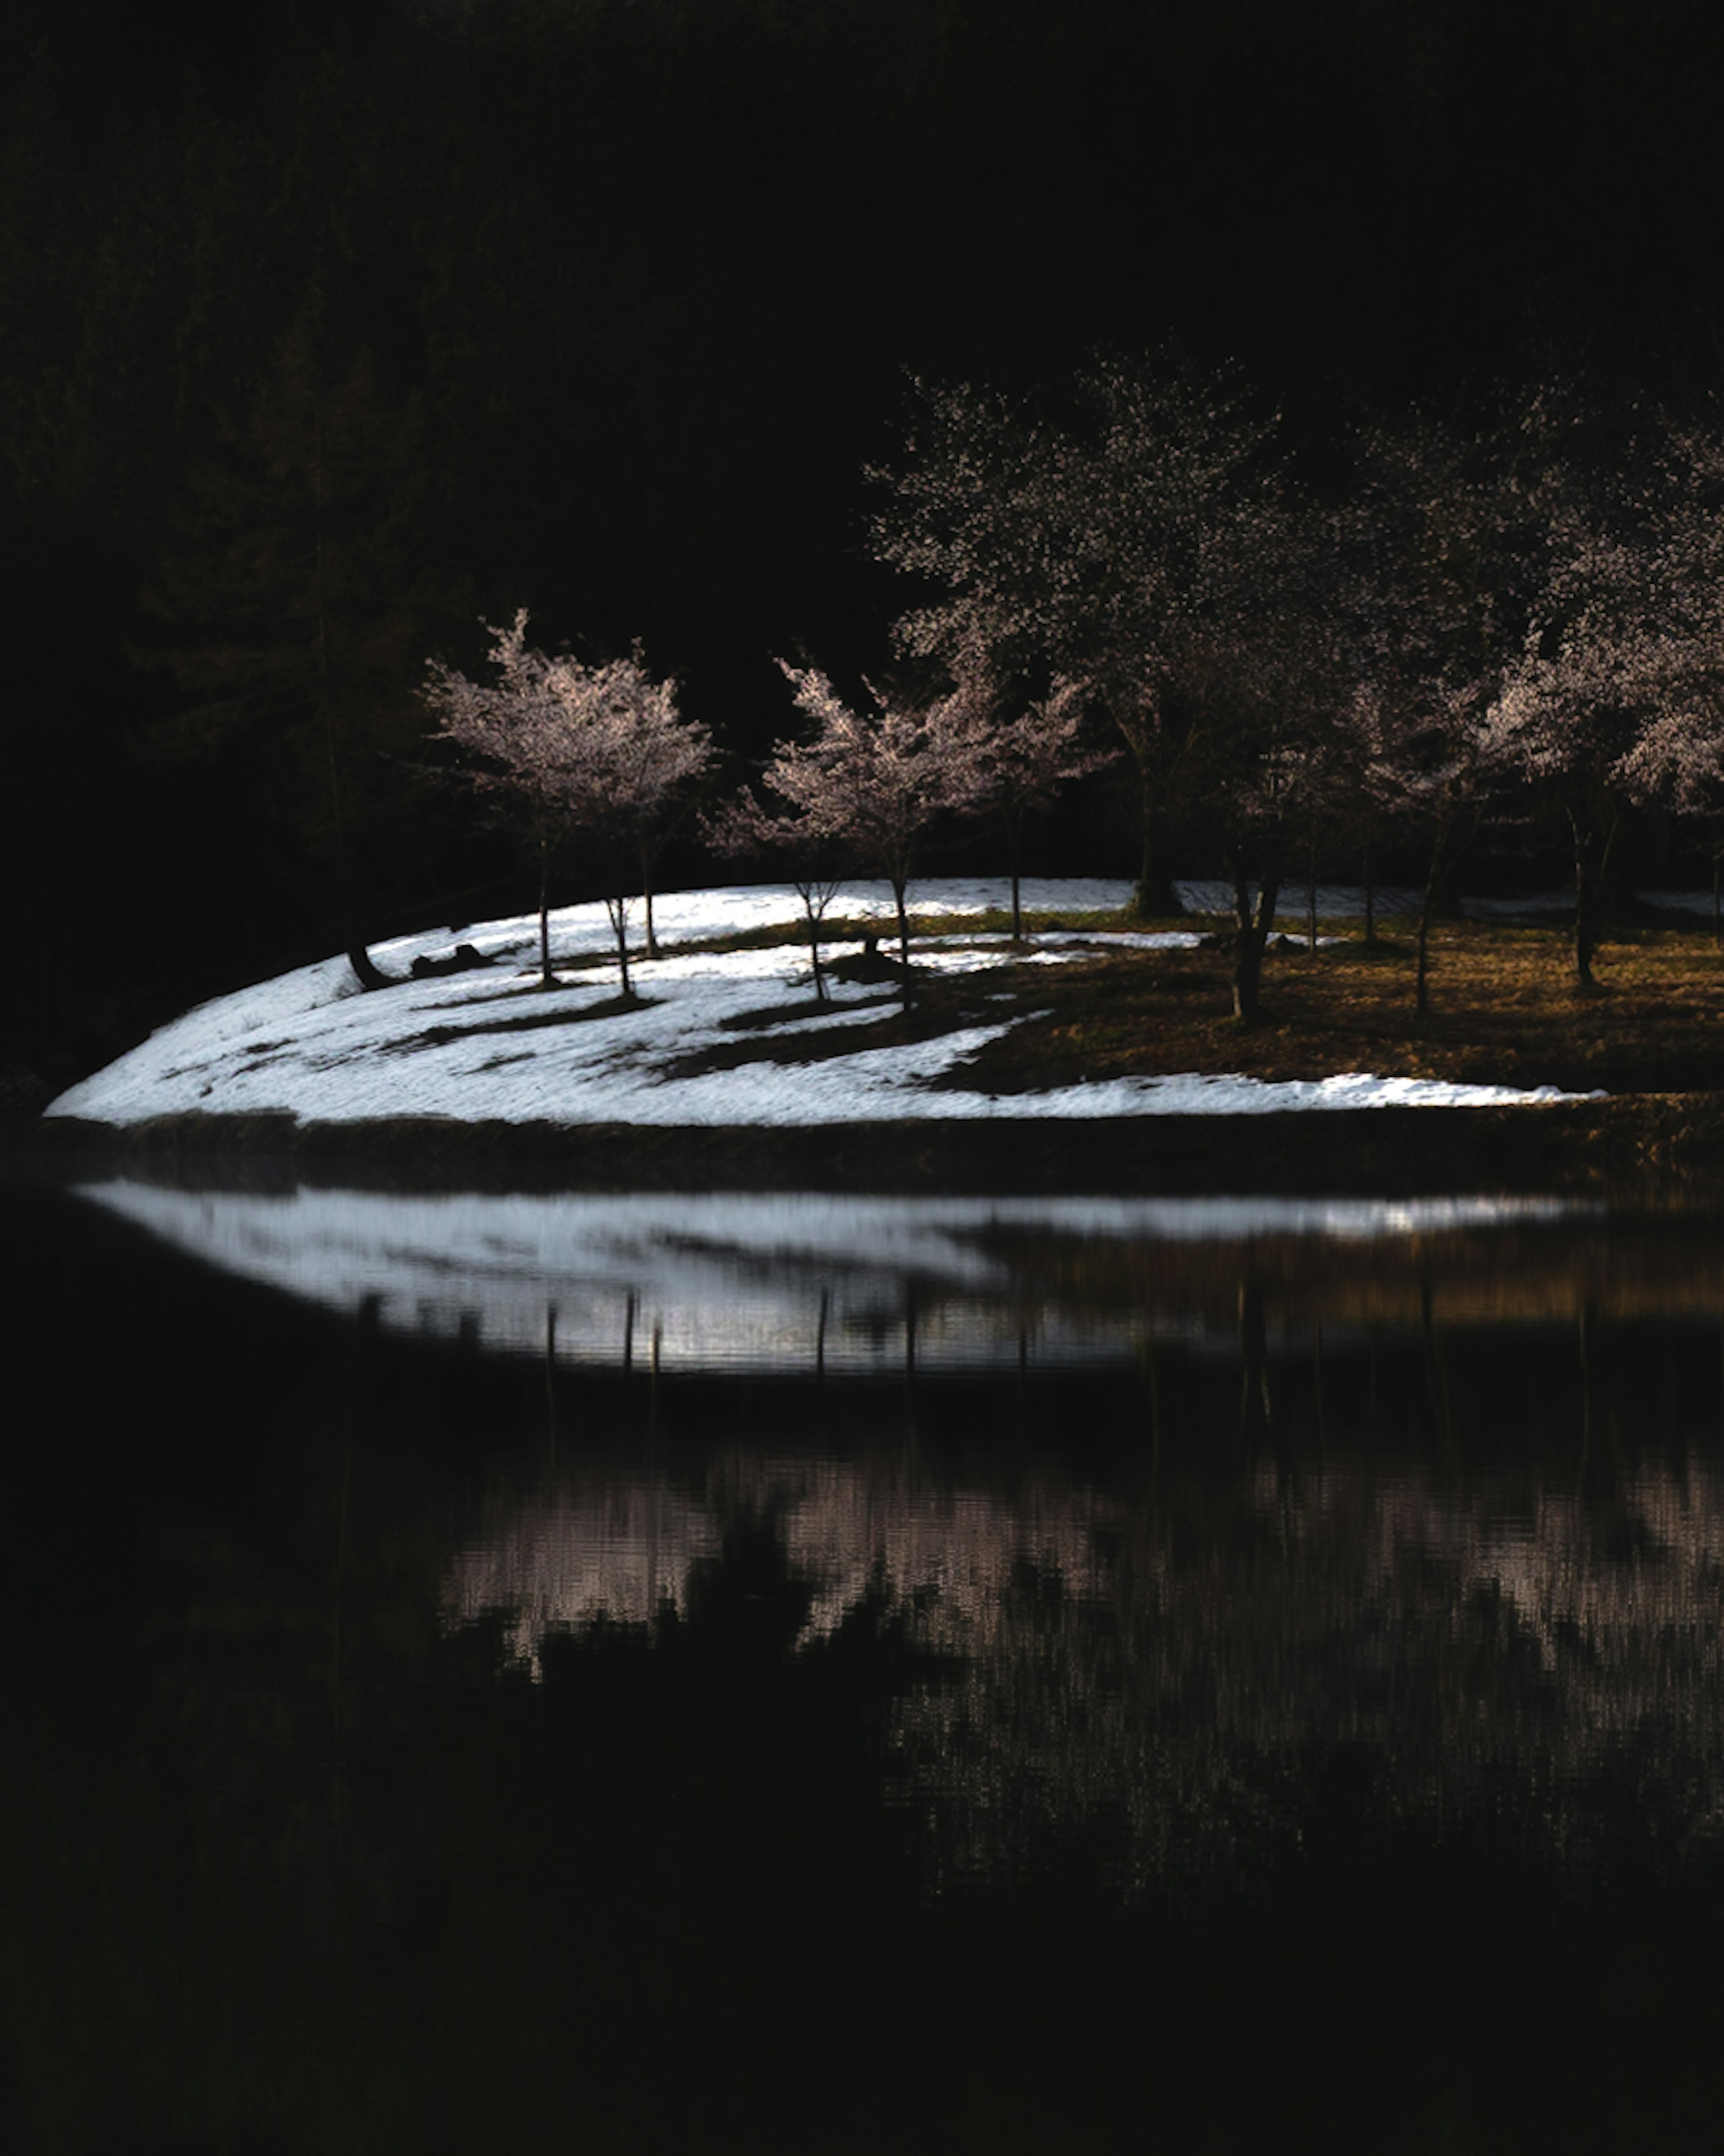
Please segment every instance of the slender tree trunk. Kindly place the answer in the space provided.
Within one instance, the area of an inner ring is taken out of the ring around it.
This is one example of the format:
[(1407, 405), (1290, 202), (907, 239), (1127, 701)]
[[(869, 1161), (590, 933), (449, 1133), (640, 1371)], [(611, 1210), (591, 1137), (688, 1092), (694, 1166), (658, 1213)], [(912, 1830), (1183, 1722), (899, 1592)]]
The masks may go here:
[(1576, 894), (1573, 942), (1573, 970), (1578, 986), (1588, 988), (1595, 985), (1593, 962), (1602, 939), (1600, 917), (1601, 893), (1620, 819), (1614, 816), (1601, 847), (1592, 824), (1578, 811), (1570, 810), (1570, 819), (1575, 849)]
[(1416, 932), (1415, 1017), (1422, 1020), (1429, 1012), (1429, 938), (1445, 868), (1444, 851), (1448, 826), (1440, 819), (1434, 839), (1427, 870)]
[(1573, 973), (1578, 986), (1589, 988), (1594, 984), (1593, 959), (1596, 946), (1593, 867), (1591, 859), (1591, 835), (1578, 814), (1571, 811), (1570, 819), (1574, 851), (1575, 880), (1575, 903), (1572, 952)]
[(1279, 893), (1279, 871), (1272, 867), (1265, 873), (1254, 917), (1249, 881), (1240, 864), (1235, 861), (1233, 872), (1237, 928), (1233, 988), (1233, 1005), (1235, 1019), (1243, 1023), (1255, 1023), (1260, 1014), (1260, 978), (1264, 955)]
[(1588, 877), (1583, 872), (1578, 880), (1573, 945), (1573, 968), (1577, 984), (1589, 988), (1596, 984), (1593, 962), (1598, 943), (1594, 918), (1594, 900)]
[(803, 895), (807, 920), (815, 997), (818, 1003), (828, 1000), (820, 949), (821, 919), (810, 895), (806, 891)]
[(1317, 947), (1317, 864), (1316, 851), (1313, 845), (1308, 865), (1307, 890), (1307, 953), (1315, 954)]
[(616, 940), (620, 977), (620, 993), (626, 998), (632, 993), (629, 963), (628, 940), (628, 910), (630, 901), (627, 896), (607, 899), (605, 902)]
[(547, 987), (555, 985), (555, 978), (552, 968), (548, 931), (548, 899), (550, 856), (549, 839), (541, 838), (541, 865), (539, 909), (541, 984)]
[(1000, 815), (1007, 851), (1010, 896), (1011, 938), (1013, 944), (1022, 942), (1021, 894), (1021, 869), (1022, 840), (1024, 816), (1021, 805), (1008, 798), (1000, 803)]
[(906, 902), (907, 879), (895, 876), (891, 880), (898, 928), (900, 958), (902, 999), (907, 1004), (911, 999), (911, 989)]
[(1456, 813), (1451, 809), (1439, 819), (1434, 830), (1416, 931), (1415, 1015), (1422, 1019), (1429, 1009), (1429, 936), (1449, 880), (1470, 840), (1466, 831), (1457, 824)]
[(1371, 849), (1368, 844), (1364, 848), (1362, 865), (1363, 890), (1363, 940), (1367, 947), (1374, 947), (1377, 940), (1375, 925), (1375, 889)]
[(647, 850), (644, 845), (639, 851), (639, 869), (644, 912), (644, 954), (649, 960), (656, 961), (661, 955), (656, 942), (654, 926), (651, 864)]

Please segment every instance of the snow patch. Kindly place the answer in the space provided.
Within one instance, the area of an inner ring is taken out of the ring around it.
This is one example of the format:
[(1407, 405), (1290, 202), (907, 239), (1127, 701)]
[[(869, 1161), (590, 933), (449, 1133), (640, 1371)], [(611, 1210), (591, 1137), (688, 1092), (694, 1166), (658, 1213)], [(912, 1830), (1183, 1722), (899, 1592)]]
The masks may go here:
[[(837, 983), (830, 1013), (810, 1016), (808, 952), (798, 939), (727, 952), (682, 949), (639, 968), (638, 999), (624, 1004), (608, 963), (572, 973), (559, 989), (541, 990), (532, 975), (536, 916), (396, 939), (373, 953), (388, 973), (404, 975), (414, 957), (444, 950), (453, 935), (502, 962), (494, 967), (357, 994), (345, 958), (329, 958), (198, 1007), (54, 1101), (47, 1113), (121, 1126), (188, 1111), (288, 1116), (311, 1122), (434, 1117), (529, 1123), (787, 1127), (894, 1119), (1090, 1118), (1173, 1114), (1259, 1114), (1383, 1106), (1469, 1106), (1558, 1101), (1559, 1091), (1346, 1073), (1316, 1081), (1267, 1082), (1236, 1074), (1144, 1075), (999, 1096), (947, 1083), (1014, 1021), (969, 1028), (911, 1045), (799, 1060), (810, 1031), (838, 1029), (879, 1007), (880, 988)], [(655, 927), (666, 947), (781, 925), (793, 937), (801, 903), (790, 886), (749, 886), (668, 895), (655, 902)], [(1198, 934), (1064, 931), (1038, 941), (1038, 963), (1067, 963), (1100, 948), (1192, 947)], [(1064, 914), (1117, 909), (1130, 895), (1124, 883), (1076, 880), (1026, 884), (1025, 908)], [(565, 965), (606, 958), (612, 943), (603, 906), (565, 908), (553, 916), (553, 957)], [(982, 974), (1008, 960), (1003, 940), (958, 936), (918, 943), (915, 963), (927, 973)], [(921, 915), (971, 915), (1005, 904), (1003, 881), (944, 880), (916, 890)], [(839, 895), (835, 912), (883, 921), (891, 907), (877, 886), (852, 886)], [(721, 1060), (746, 1037), (756, 1052), (731, 1068), (693, 1069), (708, 1054)], [(781, 1033), (792, 1045), (782, 1061), (769, 1049)]]

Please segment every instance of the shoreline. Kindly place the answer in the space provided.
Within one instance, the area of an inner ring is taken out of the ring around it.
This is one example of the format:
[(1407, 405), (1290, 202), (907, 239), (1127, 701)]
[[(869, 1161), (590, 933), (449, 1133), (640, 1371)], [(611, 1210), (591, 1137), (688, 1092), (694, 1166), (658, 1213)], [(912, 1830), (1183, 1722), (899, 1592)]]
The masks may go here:
[(1405, 1196), (1462, 1192), (1546, 1193), (1661, 1204), (1724, 1200), (1724, 1092), (1625, 1095), (1532, 1106), (1379, 1108), (1090, 1119), (903, 1120), (794, 1126), (565, 1125), (425, 1117), (317, 1123), (282, 1116), (174, 1115), (125, 1127), (43, 1117), (10, 1126), (0, 1137), (8, 1170), (65, 1178), (121, 1172), (188, 1185), (289, 1189), (301, 1184), (400, 1190), (805, 1190), (886, 1194), (1311, 1194)]

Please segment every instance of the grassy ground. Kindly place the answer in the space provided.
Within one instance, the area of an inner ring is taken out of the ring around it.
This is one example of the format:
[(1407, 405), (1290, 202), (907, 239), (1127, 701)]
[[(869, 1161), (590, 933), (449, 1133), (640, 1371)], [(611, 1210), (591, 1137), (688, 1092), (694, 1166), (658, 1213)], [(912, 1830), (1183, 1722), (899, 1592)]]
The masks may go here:
[(1045, 1011), (977, 1060), (1001, 1086), (1145, 1071), (1237, 1070), (1265, 1079), (1317, 1078), (1349, 1070), (1469, 1081), (1628, 1092), (1711, 1090), (1724, 1075), (1724, 963), (1708, 935), (1669, 929), (1632, 932), (1602, 953), (1593, 991), (1576, 987), (1564, 932), (1455, 922), (1436, 932), (1428, 1014), (1416, 1018), (1411, 939), (1364, 944), (1355, 932), (1316, 949), (1278, 948), (1265, 965), (1262, 1019), (1244, 1027), (1231, 1018), (1227, 952), (1144, 952), (1041, 973), (1024, 993)]
[[(1198, 951), (1127, 949), (1054, 966), (1001, 950), (999, 968), (960, 977), (918, 974), (909, 1009), (883, 983), (875, 1020), (829, 1036), (762, 1037), (691, 1060), (689, 1069), (736, 1065), (755, 1055), (813, 1060), (1017, 1017), (1007, 1035), (983, 1048), (948, 1082), (1002, 1094), (1131, 1075), (1236, 1071), (1265, 1080), (1316, 1079), (1346, 1071), (1617, 1093), (1707, 1091), (1724, 1085), (1724, 958), (1704, 932), (1666, 928), (1627, 931), (1599, 956), (1597, 987), (1583, 993), (1573, 982), (1566, 931), (1444, 922), (1434, 934), (1429, 1011), (1415, 1017), (1412, 940), (1386, 936), (1367, 947), (1352, 923), (1328, 924), (1316, 952), (1290, 939), (1271, 951), (1264, 971), (1262, 1019), (1249, 1027), (1231, 1017), (1230, 960), (1224, 942)], [(927, 932), (951, 933), (950, 922), (928, 921)]]

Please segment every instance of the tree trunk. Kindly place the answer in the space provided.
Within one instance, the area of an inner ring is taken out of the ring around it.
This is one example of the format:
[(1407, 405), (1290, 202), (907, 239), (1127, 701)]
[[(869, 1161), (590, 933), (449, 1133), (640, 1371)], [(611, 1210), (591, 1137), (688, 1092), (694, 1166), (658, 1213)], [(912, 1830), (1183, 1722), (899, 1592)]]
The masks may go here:
[(827, 1001), (827, 993), (821, 958), (820, 944), (821, 920), (809, 896), (805, 892), (803, 897), (810, 948), (814, 991), (817, 1002)]
[(1233, 872), (1237, 928), (1233, 985), (1233, 1006), (1235, 1019), (1245, 1024), (1255, 1023), (1260, 1014), (1260, 988), (1263, 958), (1278, 896), (1279, 873), (1272, 868), (1265, 874), (1254, 918), (1248, 880), (1237, 863)]
[(1011, 939), (1014, 945), (1023, 941), (1021, 911), (1021, 871), (1022, 843), (1025, 818), (1022, 807), (1008, 800), (1001, 804), (1001, 815), (1008, 858), (1010, 894)]
[(1307, 951), (1314, 955), (1317, 948), (1317, 866), (1316, 853), (1314, 848), (1308, 865), (1307, 891)]
[(1595, 919), (1595, 899), (1588, 875), (1582, 870), (1578, 875), (1576, 906), (1573, 946), (1573, 970), (1577, 984), (1588, 989), (1596, 985), (1593, 962), (1598, 942)]
[(605, 902), (616, 939), (620, 976), (620, 993), (626, 998), (632, 993), (629, 963), (628, 940), (628, 910), (629, 901), (627, 896), (613, 899), (608, 898)]
[(1368, 845), (1364, 850), (1362, 865), (1363, 888), (1363, 942), (1367, 947), (1373, 947), (1377, 942), (1375, 926), (1375, 890), (1371, 850)]
[(1602, 940), (1600, 915), (1601, 890), (1608, 868), (1619, 819), (1614, 818), (1601, 846), (1592, 824), (1580, 812), (1571, 810), (1570, 819), (1575, 849), (1576, 894), (1573, 939), (1573, 968), (1577, 986), (1589, 989), (1595, 985), (1593, 962)]
[(1182, 916), (1185, 910), (1164, 865), (1156, 837), (1155, 789), (1147, 773), (1142, 775), (1141, 792), (1142, 827), (1139, 875), (1134, 889), (1132, 911), (1141, 920)]
[[(1453, 810), (1439, 816), (1434, 829), (1416, 933), (1415, 1015), (1422, 1019), (1428, 1012), (1429, 954), (1430, 932), (1442, 903), (1444, 888), (1469, 842), (1464, 832), (1458, 839)], [(1452, 839), (1455, 841), (1453, 853), (1448, 850)]]
[(1430, 932), (1438, 902), (1439, 888), (1446, 865), (1442, 856), (1446, 832), (1440, 826), (1432, 848), (1416, 931), (1415, 1017), (1423, 1019), (1429, 1011), (1429, 953)]
[(902, 999), (907, 1004), (911, 999), (911, 989), (906, 895), (908, 880), (894, 877), (891, 880), (898, 928), (900, 958)]
[(394, 984), (373, 963), (364, 943), (356, 941), (348, 946), (346, 955), (362, 989), (367, 992), (386, 988)]
[(541, 880), (539, 908), (541, 984), (547, 987), (555, 985), (555, 977), (552, 968), (548, 932), (548, 891), (550, 849), (548, 840), (541, 839)]
[(644, 914), (644, 952), (648, 960), (657, 961), (661, 955), (655, 938), (651, 866), (647, 848), (643, 845), (639, 853), (639, 865)]

